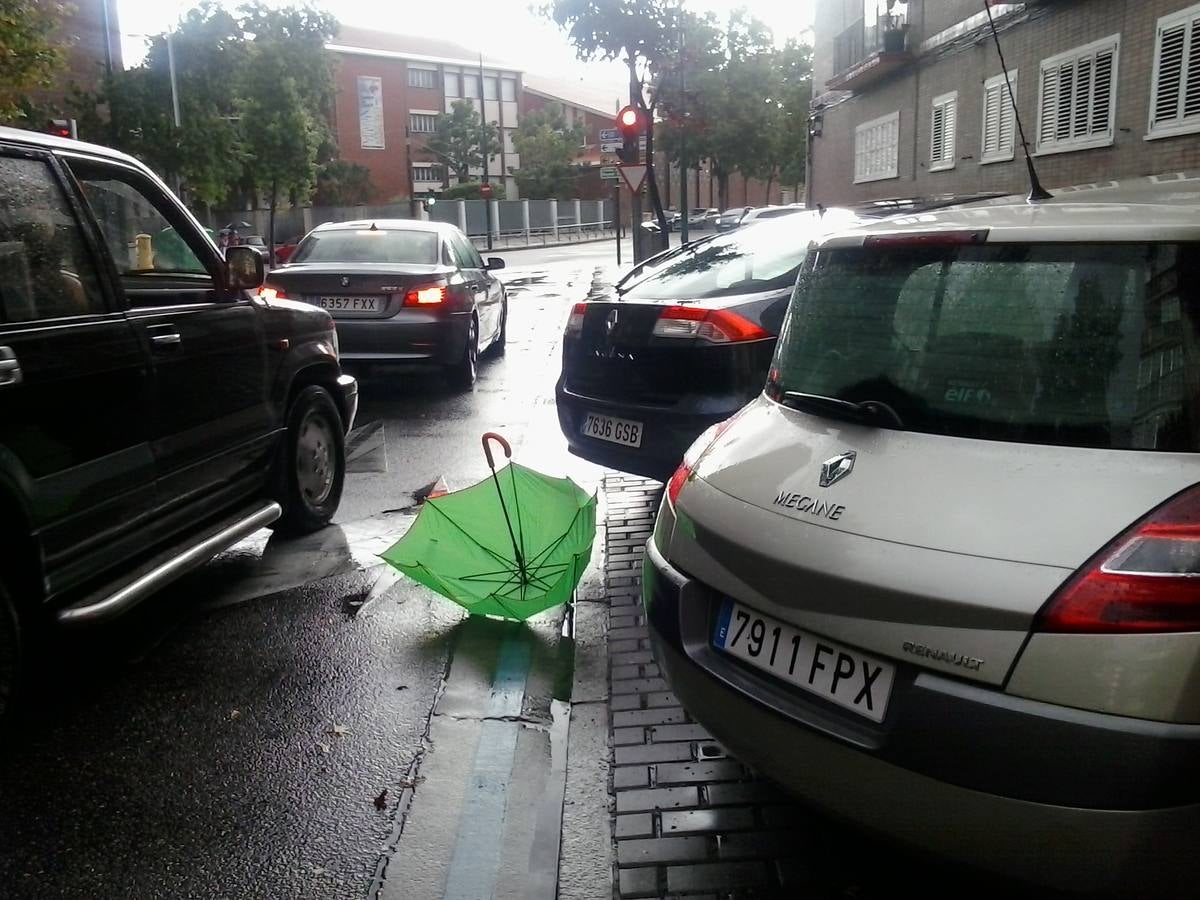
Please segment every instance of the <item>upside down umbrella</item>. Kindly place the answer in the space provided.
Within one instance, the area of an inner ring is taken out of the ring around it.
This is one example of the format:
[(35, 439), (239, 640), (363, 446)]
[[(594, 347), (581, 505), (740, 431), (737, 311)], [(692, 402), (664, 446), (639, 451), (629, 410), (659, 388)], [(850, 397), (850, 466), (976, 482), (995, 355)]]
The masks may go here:
[[(492, 477), (467, 488), (427, 500), (412, 527), (400, 540), (380, 556), (392, 566), (476, 614), (522, 620), (568, 601), (590, 558), (595, 531), (596, 500), (570, 480), (550, 477), (511, 461), (511, 447), (501, 435), (488, 432), (481, 439)], [(488, 440), (499, 442), (509, 460), (508, 465), (497, 472)]]

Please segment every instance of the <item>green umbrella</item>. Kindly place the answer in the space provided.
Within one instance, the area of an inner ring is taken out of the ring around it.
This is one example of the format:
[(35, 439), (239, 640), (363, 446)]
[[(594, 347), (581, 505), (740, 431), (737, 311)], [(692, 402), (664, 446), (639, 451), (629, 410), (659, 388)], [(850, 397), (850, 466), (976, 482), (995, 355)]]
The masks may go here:
[[(471, 613), (521, 620), (568, 601), (589, 560), (595, 532), (596, 500), (568, 479), (553, 478), (511, 462), (511, 446), (500, 436), (489, 432), (483, 436), (483, 447), (493, 477), (462, 490), (427, 500), (410, 530), (381, 557), (400, 571), (465, 607)], [(510, 463), (497, 473), (488, 440), (500, 442)]]

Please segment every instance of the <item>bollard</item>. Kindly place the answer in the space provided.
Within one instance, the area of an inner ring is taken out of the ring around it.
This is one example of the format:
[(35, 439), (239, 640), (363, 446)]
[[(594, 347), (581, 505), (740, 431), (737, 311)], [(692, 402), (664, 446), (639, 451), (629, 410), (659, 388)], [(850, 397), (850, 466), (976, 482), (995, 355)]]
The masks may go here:
[(146, 233), (140, 233), (135, 236), (136, 258), (135, 268), (140, 271), (147, 271), (154, 269), (153, 260), (154, 255), (152, 245), (152, 238), (150, 234)]

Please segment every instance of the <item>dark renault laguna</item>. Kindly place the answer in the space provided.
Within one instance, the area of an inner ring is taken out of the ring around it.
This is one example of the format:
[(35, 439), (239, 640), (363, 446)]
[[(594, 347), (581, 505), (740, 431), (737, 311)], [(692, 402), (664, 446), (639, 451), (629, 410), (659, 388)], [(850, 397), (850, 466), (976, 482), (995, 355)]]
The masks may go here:
[(708, 427), (729, 417), (761, 392), (790, 294), (810, 241), (832, 227), (846, 227), (858, 220), (846, 210), (827, 210), (761, 223), (668, 251), (617, 284), (615, 297), (575, 305), (567, 323), (557, 401), (560, 424), (572, 453), (598, 463), (665, 481), (691, 442)]
[(284, 296), (325, 308), (335, 319), (343, 361), (352, 364), (418, 364), (442, 368), (453, 385), (468, 388), (475, 382), (479, 352), (487, 350), (502, 354), (506, 341), (507, 302), (503, 286), (490, 272), (503, 267), (503, 260), (491, 257), (486, 264), (461, 230), (448, 224), (410, 220), (380, 220), (322, 224), (305, 237), (285, 265), (272, 271), (264, 290), (269, 297)]

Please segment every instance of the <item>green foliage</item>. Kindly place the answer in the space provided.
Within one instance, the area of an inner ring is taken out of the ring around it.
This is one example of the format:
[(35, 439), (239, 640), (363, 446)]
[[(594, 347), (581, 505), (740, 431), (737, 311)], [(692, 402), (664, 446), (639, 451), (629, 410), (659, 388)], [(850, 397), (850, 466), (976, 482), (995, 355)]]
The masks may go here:
[(359, 164), (341, 160), (333, 160), (320, 166), (317, 175), (316, 188), (312, 201), (315, 206), (353, 206), (367, 203), (375, 193), (375, 188), (371, 180), (369, 169)]
[(439, 116), (436, 130), (427, 143), (426, 149), (444, 163), (455, 175), (459, 183), (466, 181), (470, 168), (483, 166), (481, 147), (486, 144), (486, 155), (491, 156), (501, 153), (498, 127), (493, 122), (481, 127), (481, 116), (469, 100), (455, 100), (449, 114)]
[(582, 121), (568, 127), (562, 107), (557, 104), (550, 104), (543, 109), (528, 113), (522, 118), (513, 138), (515, 148), (520, 157), (521, 167), (513, 172), (522, 196), (537, 199), (563, 199), (575, 196), (578, 167), (574, 164), (584, 140), (584, 129)]
[[(278, 197), (307, 200), (317, 178), (317, 163), (332, 158), (334, 144), (329, 130), (335, 93), (331, 61), (323, 45), (335, 34), (336, 22), (331, 16), (306, 8), (273, 9), (260, 2), (251, 2), (234, 15), (212, 0), (205, 0), (187, 12), (172, 35), (169, 49), (165, 33), (151, 38), (144, 64), (112, 75), (96, 92), (77, 95), (74, 103), (82, 137), (115, 146), (136, 156), (171, 180), (179, 179), (191, 198), (208, 206), (254, 198), (273, 189)], [(172, 107), (169, 60), (174, 51), (181, 125), (175, 127)], [(106, 124), (94, 112), (98, 105), (107, 104), (111, 119)]]
[(74, 7), (56, 0), (0, 0), (0, 122), (23, 125), (32, 108), (25, 94), (31, 90), (50, 86), (63, 65), (64, 59), (62, 49), (54, 40), (55, 32), (65, 16)]
[[(453, 186), (440, 193), (437, 199), (446, 201), (459, 200), (477, 200), (482, 199), (480, 191), (483, 182), (477, 181), (470, 181)], [(506, 192), (503, 184), (490, 182), (492, 189), (492, 200), (506, 200)]]

